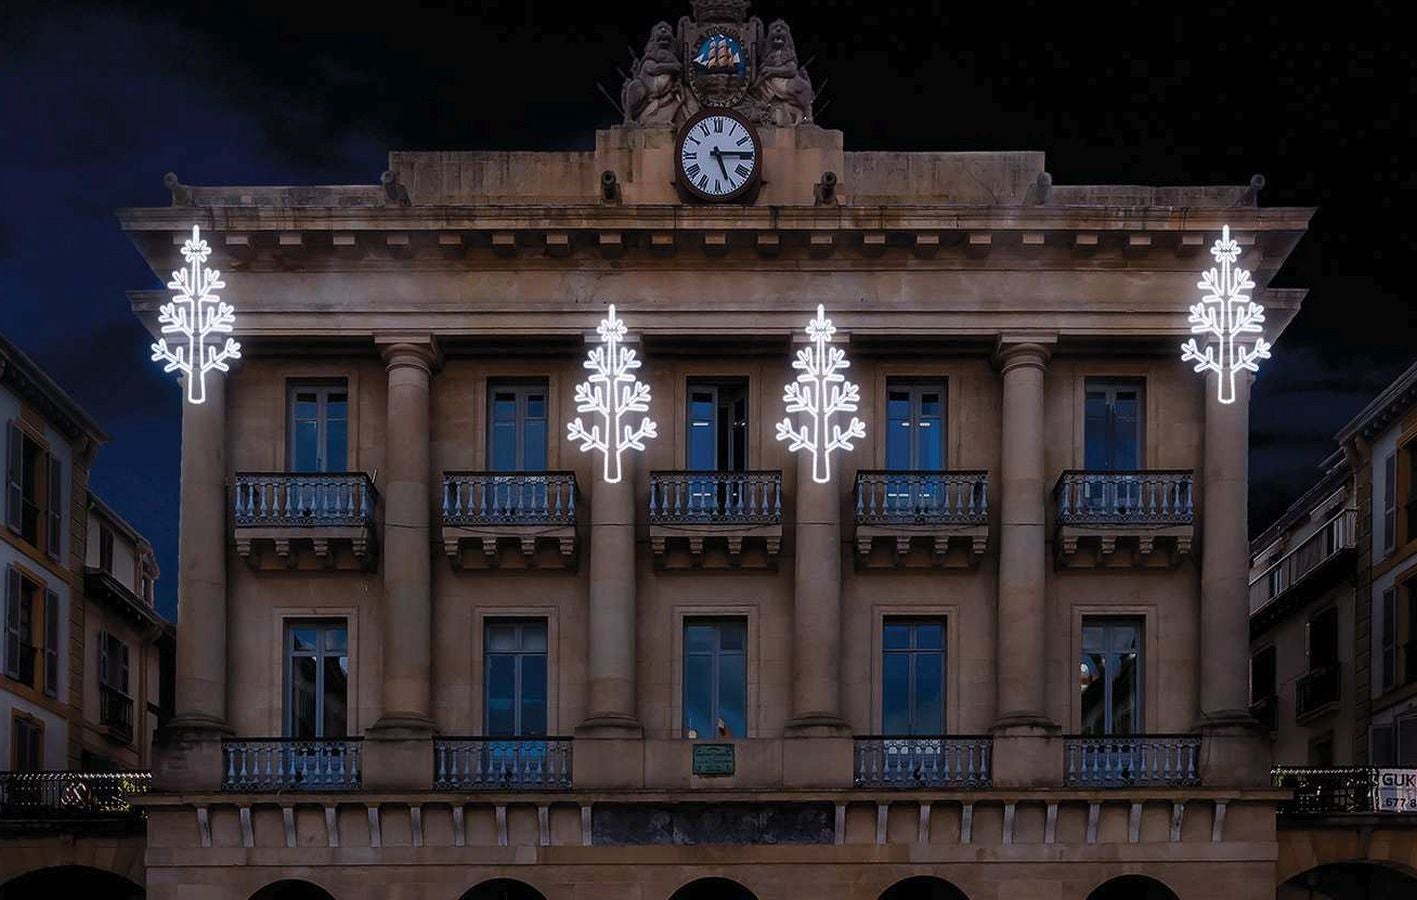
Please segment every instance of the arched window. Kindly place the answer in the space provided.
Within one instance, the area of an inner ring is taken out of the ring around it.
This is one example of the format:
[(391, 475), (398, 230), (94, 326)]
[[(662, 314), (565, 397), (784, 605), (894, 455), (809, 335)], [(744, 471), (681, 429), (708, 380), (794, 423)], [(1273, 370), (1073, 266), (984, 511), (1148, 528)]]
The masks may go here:
[(481, 883), (462, 895), (461, 900), (546, 900), (543, 894), (534, 888), (522, 882), (511, 879), (498, 878)]
[(725, 878), (703, 878), (690, 883), (682, 887), (671, 896), (670, 900), (757, 900), (754, 893), (736, 882)]
[(915, 876), (897, 882), (881, 894), (879, 900), (968, 900), (964, 892), (947, 881), (933, 876)]
[(1142, 875), (1128, 875), (1112, 879), (1093, 890), (1087, 900), (1179, 900), (1176, 894), (1169, 888), (1157, 880)]
[(335, 900), (331, 894), (317, 885), (305, 881), (294, 879), (285, 879), (265, 886), (252, 895), (250, 900)]

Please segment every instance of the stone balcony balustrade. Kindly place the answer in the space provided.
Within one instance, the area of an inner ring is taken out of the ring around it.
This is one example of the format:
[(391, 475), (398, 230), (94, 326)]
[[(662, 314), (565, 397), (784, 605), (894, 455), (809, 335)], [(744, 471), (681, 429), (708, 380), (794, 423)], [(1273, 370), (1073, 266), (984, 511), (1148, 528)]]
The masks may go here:
[(991, 786), (991, 760), (993, 740), (990, 736), (879, 736), (854, 737), (854, 786), (860, 788), (896, 788), (900, 789), (943, 788), (985, 789)]
[(1069, 736), (1064, 739), (1065, 762), (1064, 771), (1065, 785), (1070, 787), (1117, 788), (1153, 786), (1196, 785), (1200, 783), (1200, 735), (1139, 735)]
[[(981, 559), (988, 539), (989, 489), (988, 472), (981, 470), (918, 471), (865, 470), (858, 472), (855, 485), (856, 546), (859, 561), (868, 565), (875, 559), (889, 565), (904, 565), (914, 546), (922, 548), (933, 565), (974, 565)], [(888, 545), (888, 554), (872, 554), (878, 541)], [(961, 551), (951, 555), (951, 548)]]
[[(674, 544), (685, 550), (692, 565), (703, 565), (706, 552), (717, 549), (709, 544), (719, 544), (730, 565), (775, 564), (780, 551), (782, 532), (782, 476), (780, 471), (729, 472), (699, 471), (655, 471), (650, 474), (649, 524), (651, 544), (657, 565), (673, 564)], [(745, 541), (762, 544), (760, 553), (745, 553)]]
[(222, 745), (224, 776), (222, 786), (225, 791), (256, 793), (282, 791), (328, 791), (357, 790), (361, 784), (361, 755), (362, 739), (358, 738), (244, 738), (223, 740)]
[(366, 568), (373, 563), (375, 545), (374, 511), (379, 497), (369, 476), (363, 473), (265, 473), (245, 472), (236, 474), (234, 497), (235, 540), (238, 552), (255, 568), (261, 565), (261, 549), (271, 547), (280, 563), (288, 567), (298, 566), (300, 549), (307, 547), (321, 564), (330, 568)]
[(503, 543), (513, 545), (528, 565), (541, 561), (540, 551), (546, 544), (554, 547), (557, 561), (568, 565), (574, 560), (577, 544), (576, 536), (578, 485), (574, 472), (444, 472), (441, 517), (444, 550), (455, 569), (464, 566), (463, 548), (477, 543), (488, 566), (499, 565)]
[(443, 790), (542, 791), (570, 790), (572, 786), (572, 739), (568, 737), (438, 737), (434, 743), (435, 760), (434, 789)]
[(1118, 553), (1119, 543), (1130, 548), (1132, 565), (1173, 565), (1191, 552), (1194, 536), (1194, 478), (1191, 470), (1147, 470), (1101, 471), (1069, 470), (1061, 474), (1054, 490), (1056, 522), (1056, 555), (1062, 565), (1123, 565), (1128, 560)]

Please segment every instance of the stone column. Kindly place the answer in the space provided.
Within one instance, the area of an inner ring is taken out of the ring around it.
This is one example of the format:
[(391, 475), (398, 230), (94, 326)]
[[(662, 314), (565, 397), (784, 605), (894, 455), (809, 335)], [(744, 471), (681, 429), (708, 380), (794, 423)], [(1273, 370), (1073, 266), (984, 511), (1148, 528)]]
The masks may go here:
[(1248, 469), (1248, 412), (1251, 378), (1246, 372), (1237, 377), (1234, 403), (1222, 404), (1217, 400), (1218, 376), (1210, 372), (1205, 383), (1204, 471), (1199, 499), (1201, 515), (1200, 680), (1201, 729), (1203, 734), (1202, 779), (1205, 784), (1268, 784), (1269, 748), (1248, 710), (1249, 614)]
[(385, 476), (382, 492), (384, 535), (381, 557), (384, 608), (382, 701), (381, 716), (371, 729), (389, 735), (425, 736), (434, 730), (430, 715), (431, 679), (430, 418), (430, 382), (437, 349), (431, 340), (400, 338), (382, 343), (388, 376)]
[(577, 731), (578, 735), (637, 738), (643, 733), (637, 714), (635, 491), (637, 480), (636, 452), (627, 452), (621, 457), (622, 477), (618, 483), (594, 482), (591, 503), (587, 661), (588, 689), (588, 715)]
[(1002, 374), (1002, 427), (999, 484), (1000, 510), (996, 656), (997, 716), (993, 731), (1002, 742), (993, 755), (995, 783), (1004, 786), (1045, 785), (1061, 778), (1061, 757), (1050, 739), (1059, 729), (1047, 716), (1046, 678), (1047, 674), (1046, 518), (1044, 382), (1052, 338), (1001, 339), (997, 357)]
[(787, 726), (789, 734), (799, 736), (849, 736), (850, 729), (840, 716), (841, 588), (840, 476), (823, 485), (814, 481), (811, 459), (798, 453), (796, 485), (796, 522), (794, 559), (793, 646), (793, 716)]
[(225, 379), (219, 377), (209, 386), (204, 404), (183, 403), (179, 529), (178, 600), (175, 671), (175, 715), (161, 731), (153, 755), (155, 785), (159, 790), (215, 790), (221, 787), (223, 771), (220, 739), (232, 733), (227, 721), (227, 506), (225, 444)]

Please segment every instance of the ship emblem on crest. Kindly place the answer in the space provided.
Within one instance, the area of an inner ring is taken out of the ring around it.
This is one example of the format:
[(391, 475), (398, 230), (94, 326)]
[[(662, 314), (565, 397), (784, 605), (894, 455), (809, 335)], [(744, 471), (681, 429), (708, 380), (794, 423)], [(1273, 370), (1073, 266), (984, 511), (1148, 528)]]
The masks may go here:
[(702, 41), (697, 54), (692, 61), (693, 65), (707, 74), (718, 74), (743, 75), (747, 69), (741, 45), (737, 40), (722, 33), (707, 35)]
[(744, 98), (750, 86), (754, 68), (751, 51), (747, 47), (746, 36), (736, 27), (719, 24), (701, 31), (697, 37), (685, 42), (686, 70), (688, 85), (698, 103), (706, 107), (733, 107)]

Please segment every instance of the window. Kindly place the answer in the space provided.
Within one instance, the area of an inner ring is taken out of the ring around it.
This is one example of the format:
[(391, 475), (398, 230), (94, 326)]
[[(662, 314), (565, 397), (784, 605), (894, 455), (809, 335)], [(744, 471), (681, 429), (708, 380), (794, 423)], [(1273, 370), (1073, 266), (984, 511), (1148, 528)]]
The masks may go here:
[(99, 568), (105, 572), (113, 575), (114, 551), (114, 535), (112, 529), (105, 523), (101, 523), (99, 529)]
[(1134, 470), (1142, 466), (1142, 435), (1141, 424), (1143, 387), (1141, 382), (1090, 378), (1085, 381), (1084, 469), (1097, 471)]
[[(58, 692), (60, 615), (58, 595), (27, 577), (18, 569), (12, 566), (6, 570), (5, 592), (4, 672), (9, 677), (31, 687), (42, 687), (45, 694), (56, 697)], [(42, 656), (42, 685), (36, 685), (37, 656)], [(36, 643), (38, 636), (43, 638), (43, 645)]]
[(921, 735), (939, 736), (945, 732), (945, 623), (940, 620), (890, 619), (884, 621), (882, 640), (882, 732), (889, 736)]
[(1329, 607), (1316, 614), (1306, 625), (1307, 643), (1307, 663), (1309, 672), (1332, 669), (1338, 665), (1338, 612), (1336, 607)]
[(347, 728), (347, 691), (349, 662), (345, 623), (304, 622), (288, 625), (286, 642), (286, 736), (296, 738), (345, 737)]
[(100, 635), (99, 646), (99, 678), (101, 686), (118, 692), (129, 697), (129, 646), (114, 635), (103, 631)]
[(485, 666), (484, 685), (484, 712), (486, 735), (499, 737), (522, 736), (544, 736), (547, 732), (548, 704), (548, 641), (546, 620), (528, 621), (488, 620), (484, 627)]
[(1391, 553), (1396, 547), (1396, 524), (1397, 478), (1396, 453), (1391, 453), (1384, 458), (1383, 479), (1383, 504), (1382, 543), (1384, 555)]
[(724, 471), (741, 472), (747, 470), (747, 382), (742, 379), (708, 380), (693, 379), (688, 382), (688, 421), (686, 447), (686, 468), (692, 471)]
[(344, 472), (348, 466), (348, 389), (343, 380), (338, 382), (293, 384), (290, 389), (288, 465), (291, 471), (299, 473)]
[(746, 738), (746, 622), (742, 619), (686, 619), (684, 627), (683, 734), (689, 739)]
[[(1403, 659), (1403, 669), (1397, 675), (1403, 684), (1417, 682), (1417, 580), (1405, 581), (1406, 601), (1399, 613), (1405, 612), (1405, 622), (1399, 619), (1397, 628), (1399, 635), (1405, 638), (1401, 648)], [(1393, 591), (1395, 595), (1398, 588), (1394, 586)], [(1398, 605), (1394, 596), (1394, 606)]]
[(1308, 755), (1308, 762), (1309, 766), (1328, 767), (1333, 765), (1334, 752), (1333, 733), (1327, 733), (1309, 742)]
[(1276, 694), (1277, 686), (1277, 665), (1275, 648), (1271, 645), (1258, 651), (1251, 657), (1250, 676), (1250, 698), (1252, 705), (1265, 702)]
[(489, 388), (488, 469), (499, 472), (543, 471), (547, 468), (548, 391), (544, 382), (494, 384)]
[(16, 771), (43, 771), (43, 727), (40, 722), (22, 714), (15, 714), (12, 719), (12, 761), (11, 770)]
[(939, 471), (946, 467), (945, 424), (946, 396), (943, 382), (924, 382), (890, 379), (887, 388), (887, 404), (888, 422), (886, 438), (886, 468), (893, 471), (912, 470)]
[(1381, 689), (1385, 691), (1394, 687), (1396, 682), (1398, 645), (1397, 640), (1397, 606), (1395, 589), (1390, 587), (1381, 594)]
[(51, 557), (57, 559), (61, 556), (63, 495), (62, 468), (59, 460), (49, 455), (42, 445), (22, 429), (16, 421), (8, 424), (6, 446), (6, 524), (35, 548), (43, 547)]
[(1371, 725), (1369, 733), (1369, 764), (1376, 767), (1417, 767), (1417, 715), (1409, 714), (1400, 716), (1391, 722)]
[(1140, 733), (1144, 728), (1142, 709), (1142, 623), (1136, 619), (1107, 619), (1090, 617), (1083, 620), (1080, 669), (1081, 713), (1081, 732), (1086, 735), (1128, 735)]

